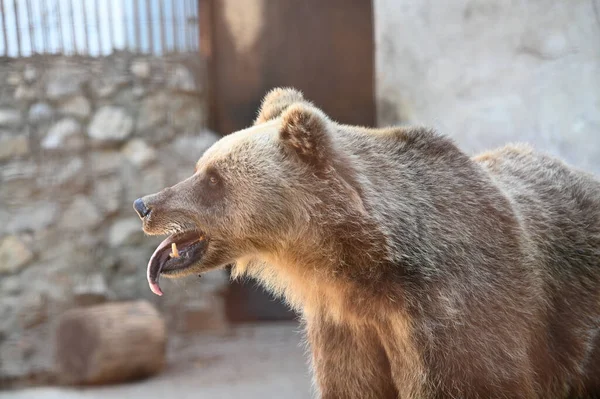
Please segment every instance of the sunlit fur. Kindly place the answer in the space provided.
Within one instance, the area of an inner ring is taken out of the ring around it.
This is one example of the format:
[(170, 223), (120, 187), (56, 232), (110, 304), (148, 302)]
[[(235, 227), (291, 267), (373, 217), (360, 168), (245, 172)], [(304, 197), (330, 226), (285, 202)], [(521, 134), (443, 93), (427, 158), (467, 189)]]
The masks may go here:
[[(299, 312), (305, 325), (317, 391), (322, 398), (546, 398), (593, 397), (600, 394), (600, 183), (595, 178), (524, 146), (513, 145), (469, 159), (450, 139), (423, 128), (370, 129), (337, 124), (292, 89), (277, 89), (266, 96), (254, 127), (226, 136), (202, 156), (193, 177), (147, 199), (154, 212), (144, 229), (151, 234), (160, 234), (179, 226), (183, 229), (196, 228), (205, 231), (210, 244), (204, 257), (182, 274), (197, 273), (234, 262), (233, 276), (251, 275)], [(203, 173), (217, 169), (225, 186), (222, 196), (208, 204), (197, 199)]]

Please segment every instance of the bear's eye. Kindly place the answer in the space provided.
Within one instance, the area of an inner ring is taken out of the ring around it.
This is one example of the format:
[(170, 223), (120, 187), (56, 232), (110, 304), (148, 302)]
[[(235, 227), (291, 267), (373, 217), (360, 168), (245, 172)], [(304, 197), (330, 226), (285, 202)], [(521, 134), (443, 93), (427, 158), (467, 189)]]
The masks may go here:
[(218, 183), (218, 178), (214, 175), (210, 175), (209, 178), (209, 184), (212, 186), (216, 186)]

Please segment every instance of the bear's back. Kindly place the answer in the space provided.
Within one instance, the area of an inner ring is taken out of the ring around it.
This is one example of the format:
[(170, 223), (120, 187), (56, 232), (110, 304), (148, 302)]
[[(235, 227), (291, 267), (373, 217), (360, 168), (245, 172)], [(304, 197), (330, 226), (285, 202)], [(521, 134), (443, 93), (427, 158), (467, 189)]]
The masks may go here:
[(532, 241), (555, 275), (569, 273), (571, 268), (592, 268), (596, 273), (600, 273), (600, 182), (590, 175), (567, 166), (563, 162), (548, 155), (537, 153), (525, 146), (510, 145), (474, 158), (491, 176), (494, 181), (509, 199), (514, 210)]
[(559, 160), (546, 155), (537, 153), (526, 147), (508, 146), (473, 158), (485, 169), (508, 198), (527, 235), (530, 244), (529, 253), (545, 282), (545, 327), (548, 332), (547, 342), (539, 342), (541, 353), (554, 352), (554, 361), (540, 362), (537, 374), (544, 384), (552, 384), (553, 376), (569, 374), (574, 386), (578, 385), (584, 389), (593, 389), (600, 367), (600, 336), (598, 332), (600, 285), (600, 182), (591, 175), (571, 168)]
[[(452, 287), (464, 287), (465, 292), (452, 292), (479, 300), (482, 311), (480, 315), (474, 306), (468, 308), (470, 325), (493, 323), (500, 325), (500, 317), (517, 332), (520, 327), (536, 338), (531, 344), (533, 375), (537, 375), (539, 385), (549, 387), (564, 378), (585, 386), (592, 373), (600, 371), (600, 336), (598, 332), (600, 283), (600, 182), (592, 176), (574, 169), (551, 157), (521, 146), (509, 146), (472, 158), (468, 157), (448, 139), (423, 129), (392, 129), (372, 132), (354, 131), (344, 149), (354, 155), (367, 189), (363, 189), (367, 208), (395, 239), (393, 249), (403, 255), (402, 268), (412, 267), (405, 259), (414, 260), (416, 274), (426, 271), (428, 276), (439, 276), (438, 281), (460, 280)], [(468, 279), (476, 272), (475, 284), (462, 284), (459, 277), (463, 271)], [(492, 321), (487, 319), (491, 306), (504, 310), (495, 313)], [(510, 342), (510, 338), (500, 336), (501, 328), (495, 328), (496, 338)], [(500, 346), (496, 350), (512, 351), (516, 345)], [(478, 339), (483, 341), (484, 332), (478, 330)], [(491, 291), (480, 287), (495, 287)]]

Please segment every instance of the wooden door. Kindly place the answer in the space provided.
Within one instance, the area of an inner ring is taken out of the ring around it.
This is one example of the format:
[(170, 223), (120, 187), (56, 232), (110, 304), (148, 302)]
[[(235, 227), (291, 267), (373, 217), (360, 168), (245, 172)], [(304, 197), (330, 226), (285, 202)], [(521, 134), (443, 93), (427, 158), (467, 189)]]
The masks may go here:
[[(209, 127), (224, 135), (251, 125), (264, 94), (276, 86), (291, 86), (303, 91), (305, 96), (335, 120), (342, 123), (371, 126), (375, 123), (374, 83), (374, 42), (372, 0), (200, 0), (200, 36), (201, 50), (207, 62), (209, 102)], [(236, 284), (232, 286), (228, 302), (229, 315), (232, 319), (241, 321), (283, 319), (290, 318), (293, 314), (284, 310), (282, 305), (250, 287)]]

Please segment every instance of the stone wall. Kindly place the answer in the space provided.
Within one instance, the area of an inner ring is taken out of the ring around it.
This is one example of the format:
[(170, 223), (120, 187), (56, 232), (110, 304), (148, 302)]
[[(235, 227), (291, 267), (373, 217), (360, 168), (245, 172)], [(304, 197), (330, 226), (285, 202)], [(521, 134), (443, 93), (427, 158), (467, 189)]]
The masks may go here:
[(146, 287), (145, 266), (159, 240), (144, 237), (139, 220), (132, 209), (132, 202), (139, 197), (159, 190), (192, 174), (195, 160), (219, 137), (203, 128), (205, 116), (202, 65), (199, 55), (160, 59), (141, 58), (122, 53), (105, 58), (40, 57), (16, 60), (0, 59), (0, 382), (29, 375), (43, 375), (52, 369), (53, 337), (56, 316), (68, 308), (106, 301), (147, 298), (164, 311), (172, 332), (181, 333), (198, 328), (222, 325), (223, 312), (218, 293), (226, 280), (222, 273), (209, 274), (206, 278), (164, 283), (165, 296), (160, 300)]
[(546, 0), (516, 1), (481, 0), (375, 0), (377, 105), (379, 124), (386, 125), (401, 122), (426, 124), (454, 137), (462, 147), (473, 153), (512, 141), (528, 141), (538, 148), (562, 157), (572, 164), (600, 174), (600, 3), (596, 0), (573, 0), (566, 2)]

